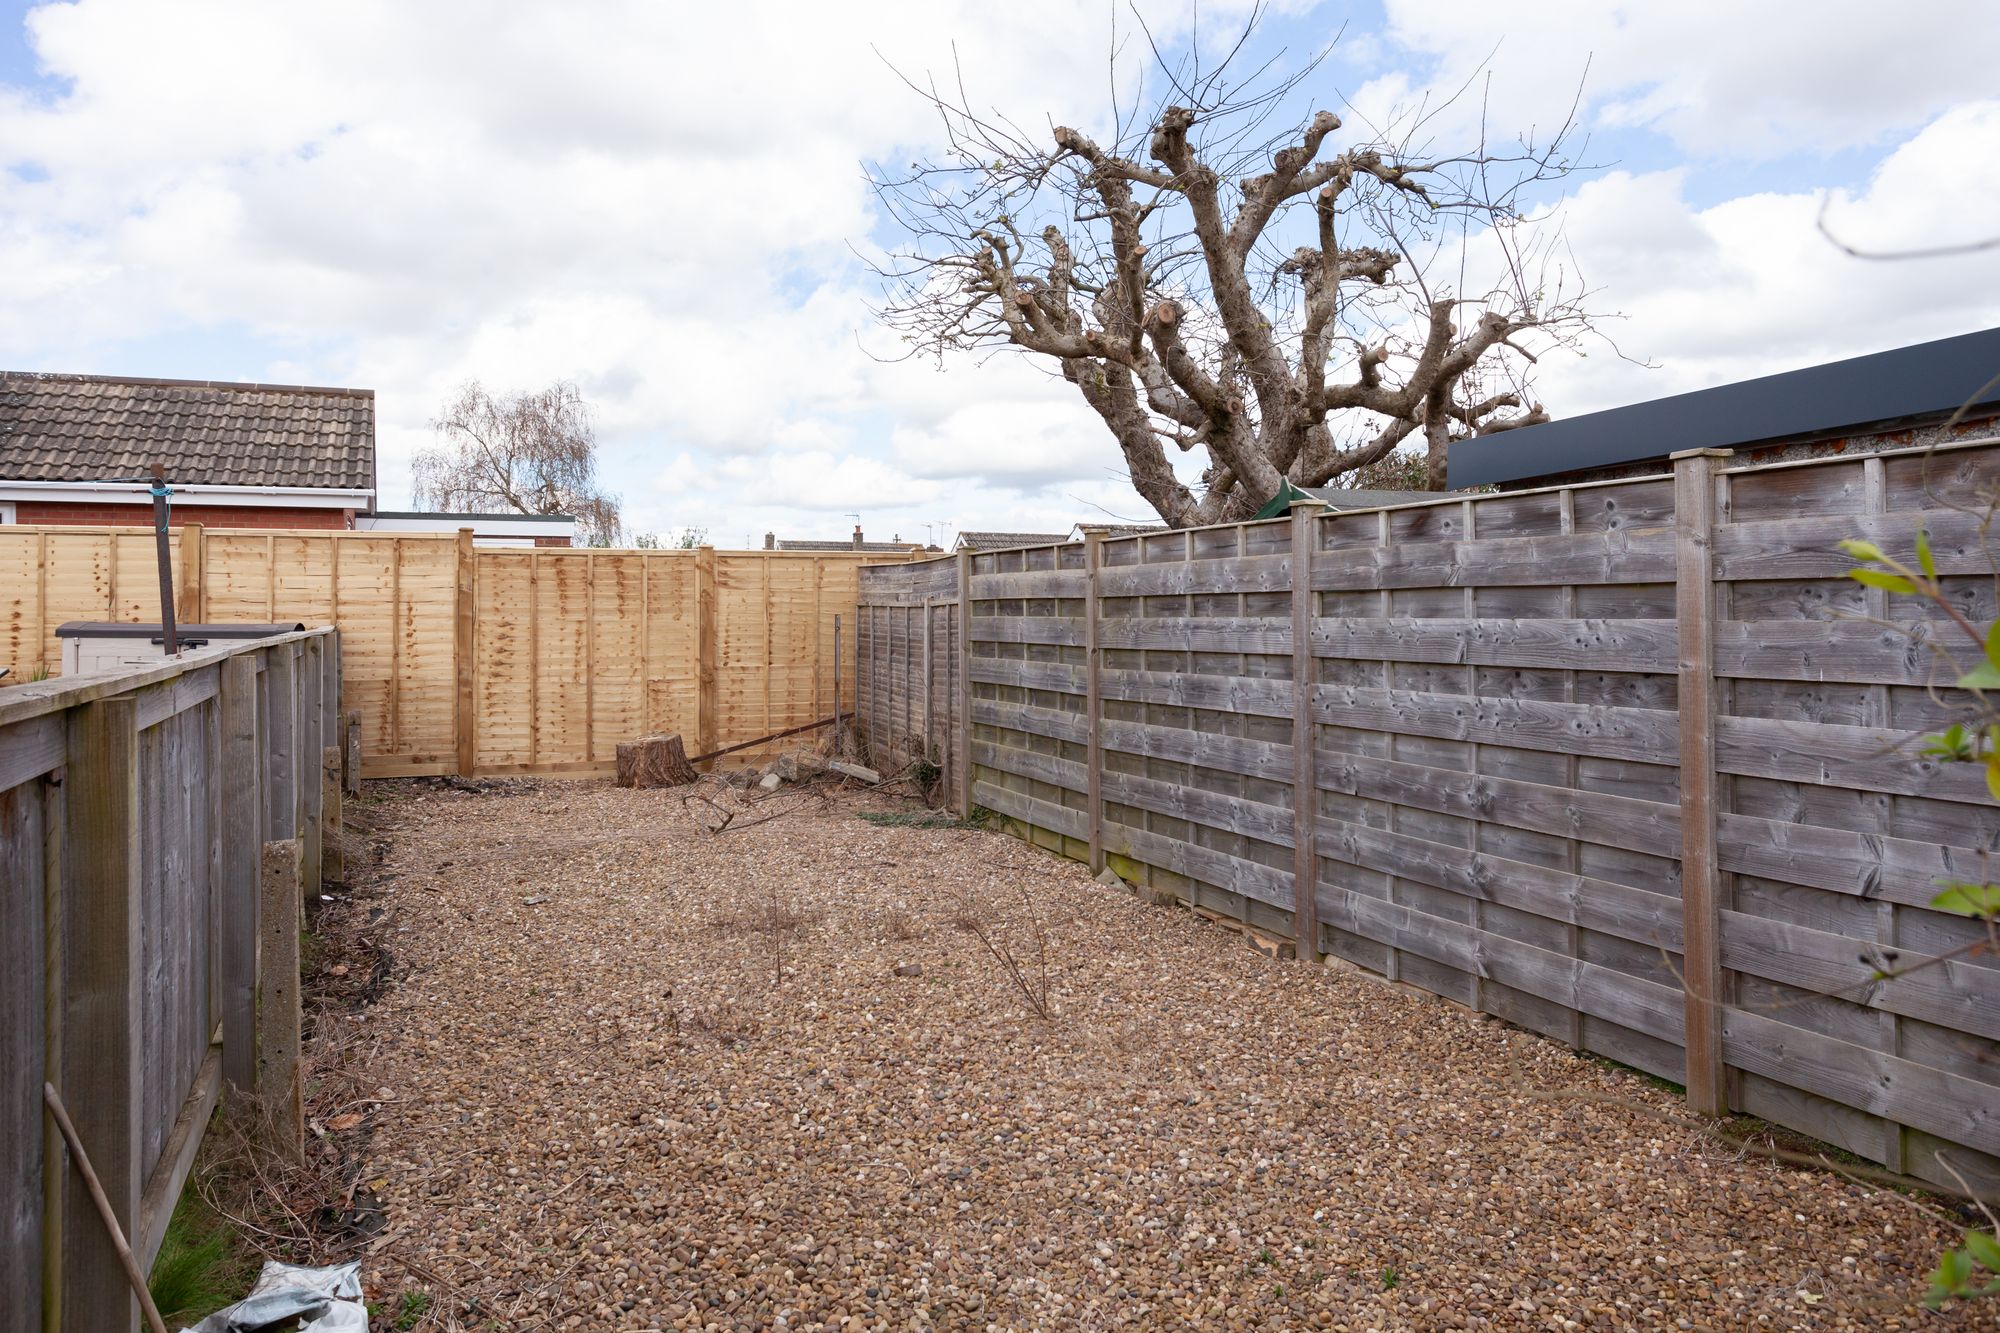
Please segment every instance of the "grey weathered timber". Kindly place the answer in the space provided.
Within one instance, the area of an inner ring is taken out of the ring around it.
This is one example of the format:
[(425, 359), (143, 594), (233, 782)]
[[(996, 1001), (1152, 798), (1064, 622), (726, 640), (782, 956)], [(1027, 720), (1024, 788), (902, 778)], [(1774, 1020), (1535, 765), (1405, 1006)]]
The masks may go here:
[(221, 881), (220, 1016), (223, 1038), (223, 1077), (246, 1092), (255, 1085), (256, 966), (263, 813), (257, 698), (257, 660), (244, 654), (224, 663), (220, 707), (221, 744), (220, 797), (217, 811), (221, 844)]
[[(1085, 537), (1085, 598), (1084, 637), (1087, 720), (1102, 716), (1102, 635), (1101, 608), (1103, 572), (1101, 568), (1102, 533), (1088, 532)], [(1100, 727), (1089, 726), (1085, 765), (1087, 827), (1089, 847), (1087, 864), (1094, 874), (1105, 870), (1103, 834), (1104, 777)]]
[[(1930, 530), (1950, 597), (1983, 627), (1995, 613), (1987, 553), (1965, 515), (2000, 472), (2000, 445), (1762, 467), (1705, 467), (1707, 489), (1665, 475), (1321, 515), (1299, 580), (1285, 521), (1101, 539), (1094, 591), (1082, 543), (973, 556), (959, 597), (969, 692), (957, 709), (971, 784), (1023, 836), (1081, 859), (1096, 853), (1155, 894), (1301, 934), (1299, 816), (1310, 814), (1322, 949), (1668, 1079), (1689, 1081), (1696, 1106), (1747, 1110), (1946, 1186), (1957, 1172), (2000, 1189), (1990, 1118), (2000, 1059), (2000, 972), (1966, 950), (1981, 927), (1930, 907), (1942, 881), (1985, 881), (2000, 862), (2000, 815), (1977, 767), (1922, 756), (1919, 737), (1951, 714), (1929, 691), (1950, 678), (1932, 650), (1957, 632), (1914, 605), (1849, 581), (1840, 538), (1863, 535), (1906, 557), (1920, 523)], [(862, 615), (946, 595), (950, 565), (864, 570)], [(921, 691), (886, 638), (863, 649), (882, 684), (865, 708), (900, 719)], [(1293, 632), (1298, 582), (1312, 595), (1305, 631)], [(1297, 681), (1310, 699), (1305, 741), (1298, 742)], [(1698, 1032), (1692, 1074), (1683, 1037)]]
[(954, 671), (954, 746), (957, 763), (956, 811), (960, 819), (970, 819), (973, 810), (972, 789), (974, 772), (971, 752), (972, 734), (972, 691), (970, 669), (974, 636), (970, 591), (971, 553), (961, 552), (955, 563), (956, 593), (955, 623), (956, 627)]
[(323, 882), (330, 884), (346, 884), (346, 869), (343, 845), (343, 793), (340, 780), (341, 752), (337, 746), (327, 746), (322, 751), (321, 810), (320, 820)]
[(298, 805), (296, 829), (302, 845), (302, 890), (307, 901), (316, 901), (323, 885), (322, 785), (320, 767), (323, 725), (326, 714), (324, 703), (324, 639), (313, 639), (303, 643), (299, 671), (300, 710), (295, 776)]
[(302, 1158), (304, 1129), (302, 1076), (300, 1068), (301, 1024), (299, 965), (302, 844), (295, 838), (264, 843), (261, 855), (260, 928), (257, 1093), (271, 1147), (291, 1157)]
[(295, 646), (282, 643), (265, 656), (263, 727), (266, 771), (264, 837), (266, 841), (279, 841), (298, 835), (299, 704), (298, 695), (299, 677)]
[[(146, 1000), (142, 957), (140, 733), (137, 701), (127, 697), (91, 701), (69, 711), (64, 787), (63, 980), (62, 1045), (56, 1083), (114, 1214), (128, 1237), (137, 1233), (148, 1163), (143, 1159), (142, 1068)], [(109, 1280), (122, 1266), (79, 1174), (70, 1171), (63, 1184), (63, 1286), (60, 1297), (66, 1328), (111, 1330), (137, 1327), (138, 1301), (123, 1281)]]
[(1721, 888), (1716, 846), (1717, 816), (1715, 790), (1716, 747), (1713, 656), (1714, 590), (1712, 577), (1715, 516), (1715, 472), (1717, 451), (1693, 451), (1675, 457), (1679, 651), (1679, 764), (1681, 773), (1682, 891), (1684, 951), (1686, 1089), (1689, 1106), (1702, 1114), (1719, 1115), (1727, 1112), (1722, 1045)]
[(1403, 617), (1383, 618), (1318, 619), (1311, 628), (1314, 651), (1326, 656), (1392, 659), (1396, 661), (1571, 669), (1584, 662), (1596, 671), (1665, 672), (1675, 670), (1675, 623), (1665, 620), (1469, 619)]
[[(49, 852), (61, 845), (48, 830), (50, 785), (39, 775), (0, 788), (0, 1036), (10, 1057), (0, 1064), (0, 1291), (12, 1294), (0, 1304), (0, 1331), (21, 1333), (39, 1329), (42, 1302), (45, 1150), (58, 1168), (64, 1163), (60, 1144), (51, 1137), (45, 1145), (42, 1095), (49, 1035), (45, 1022), (45, 904), (48, 894)], [(0, 729), (0, 751), (12, 744), (20, 727)]]
[(1293, 845), (1293, 900), (1295, 953), (1300, 958), (1316, 962), (1322, 954), (1317, 902), (1319, 875), (1316, 841), (1318, 800), (1310, 687), (1317, 675), (1310, 633), (1316, 608), (1312, 580), (1318, 516), (1324, 505), (1296, 504), (1291, 508), (1289, 571), (1291, 614), (1292, 745), (1294, 760), (1291, 821), (1286, 840)]

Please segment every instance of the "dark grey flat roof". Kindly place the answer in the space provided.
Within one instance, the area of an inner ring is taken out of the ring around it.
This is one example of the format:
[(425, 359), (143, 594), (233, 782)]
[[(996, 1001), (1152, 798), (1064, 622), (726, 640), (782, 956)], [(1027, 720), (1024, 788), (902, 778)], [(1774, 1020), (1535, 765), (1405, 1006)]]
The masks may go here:
[(1694, 448), (1735, 448), (1954, 411), (1965, 403), (2000, 406), (2000, 329), (1991, 329), (1453, 443), (1449, 448), (1448, 477), (1452, 489), (1517, 481), (1658, 458)]

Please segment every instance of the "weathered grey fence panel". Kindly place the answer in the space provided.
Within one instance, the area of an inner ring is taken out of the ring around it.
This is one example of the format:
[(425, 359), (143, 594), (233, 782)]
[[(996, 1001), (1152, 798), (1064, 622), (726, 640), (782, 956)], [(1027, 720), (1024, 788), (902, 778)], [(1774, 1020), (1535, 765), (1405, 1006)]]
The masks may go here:
[(0, 1103), (0, 1330), (135, 1328), (138, 1308), (99, 1217), (42, 1109), (43, 1080), (57, 1087), (141, 1266), (150, 1267), (222, 1087), (226, 1041), (232, 1070), (249, 1066), (247, 1018), (256, 1006), (254, 935), (246, 945), (227, 916), (254, 902), (256, 866), (245, 854), (271, 790), (301, 791), (303, 752), (258, 746), (260, 711), (293, 718), (314, 713), (334, 672), (285, 673), (259, 703), (258, 672), (330, 637), (323, 630), (211, 650), (103, 675), (69, 677), (0, 692)]
[[(1862, 535), (1905, 555), (1924, 525), (1955, 605), (1981, 622), (2000, 615), (1979, 511), (2000, 483), (2000, 447), (1982, 444), (1752, 469), (1691, 457), (1668, 476), (998, 552), (862, 571), (864, 728), (871, 737), (957, 736), (971, 800), (1008, 817), (1024, 836), (1265, 932), (1293, 932), (1296, 879), (1316, 865), (1318, 939), (1299, 942), (1690, 1086), (1698, 1106), (1748, 1110), (1931, 1180), (2000, 1186), (1993, 1122), (2000, 1091), (2000, 960), (1973, 950), (1979, 924), (1929, 907), (1941, 880), (1991, 878), (2000, 820), (1978, 771), (1917, 755), (1912, 738), (1951, 720), (1931, 688), (1955, 677), (1931, 649), (1950, 637), (1932, 605), (1854, 584), (1839, 538)], [(953, 596), (967, 631), (959, 692), (928, 691), (894, 615)]]

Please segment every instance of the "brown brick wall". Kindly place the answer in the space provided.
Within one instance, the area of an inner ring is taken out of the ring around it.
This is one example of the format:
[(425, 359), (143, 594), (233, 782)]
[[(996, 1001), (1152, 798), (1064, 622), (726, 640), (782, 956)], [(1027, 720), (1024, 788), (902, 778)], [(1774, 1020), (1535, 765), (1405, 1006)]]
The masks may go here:
[[(293, 529), (352, 529), (355, 511), (350, 509), (298, 508), (188, 504), (172, 506), (169, 522), (174, 528), (191, 521), (209, 528)], [(152, 527), (150, 503), (84, 503), (53, 501), (21, 501), (16, 503), (16, 523), (27, 524)]]

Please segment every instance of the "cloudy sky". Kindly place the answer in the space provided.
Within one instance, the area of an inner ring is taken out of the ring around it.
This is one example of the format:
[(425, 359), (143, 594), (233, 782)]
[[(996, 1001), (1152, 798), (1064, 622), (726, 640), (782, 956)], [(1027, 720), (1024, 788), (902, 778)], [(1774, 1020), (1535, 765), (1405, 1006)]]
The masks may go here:
[[(862, 175), (863, 161), (901, 161), (931, 149), (935, 126), (891, 71), (962, 69), (973, 100), (1030, 124), (1103, 122), (1111, 29), (1133, 27), (1128, 6), (1105, 3), (670, 3), (663, 0), (473, 3), (82, 0), (0, 8), (0, 360), (8, 368), (368, 386), (378, 391), (385, 508), (407, 501), (407, 460), (455, 385), (474, 376), (499, 389), (574, 379), (599, 410), (609, 478), (636, 529), (706, 528), (718, 544), (847, 533), (857, 512), (871, 537), (946, 535), (959, 526), (1057, 530), (1100, 512), (1144, 518), (1110, 439), (1072, 392), (1012, 361), (880, 364), (862, 254), (890, 239)], [(1556, 121), (1581, 78), (1595, 171), (1570, 182), (1565, 211), (1569, 241), (1629, 362), (1602, 352), (1546, 364), (1537, 383), (1559, 416), (2000, 324), (2000, 254), (1877, 265), (1841, 255), (1813, 227), (1824, 199), (1841, 234), (1865, 246), (1932, 245), (2000, 231), (2000, 6), (1948, 0), (1498, 4), (1451, 0), (1289, 3), (1261, 31), (1263, 47), (1303, 52), (1345, 33), (1310, 90), (1352, 128), (1489, 68), (1491, 123), (1516, 128)], [(1219, 39), (1229, 6), (1144, 0), (1149, 23), (1166, 42)]]

